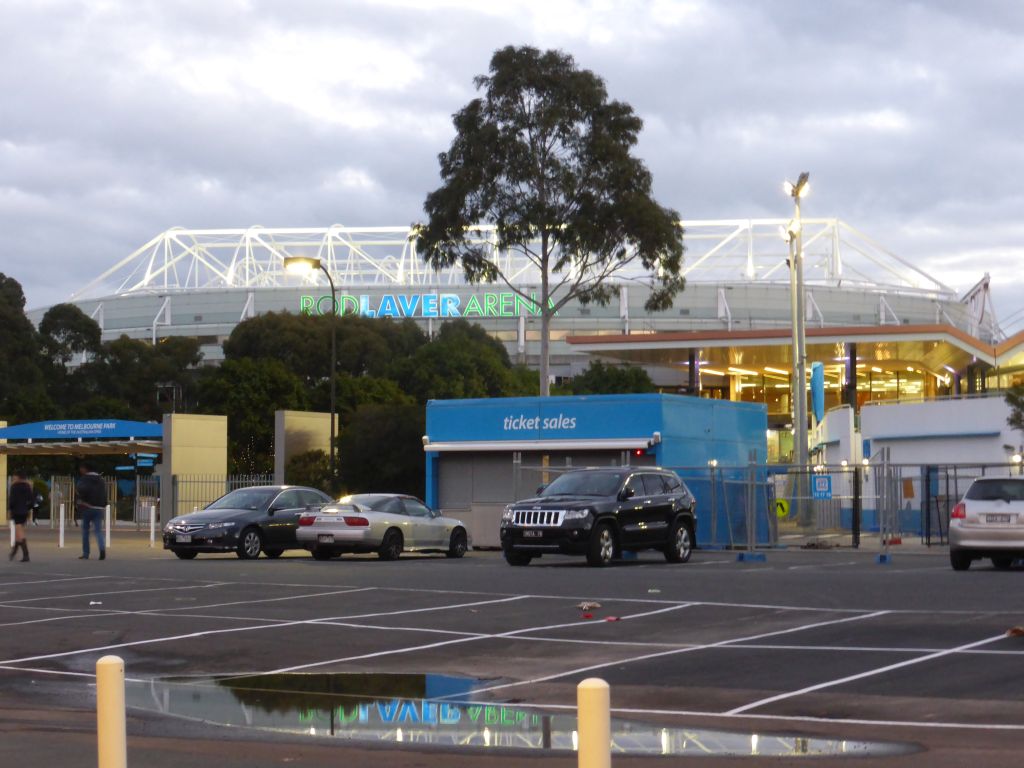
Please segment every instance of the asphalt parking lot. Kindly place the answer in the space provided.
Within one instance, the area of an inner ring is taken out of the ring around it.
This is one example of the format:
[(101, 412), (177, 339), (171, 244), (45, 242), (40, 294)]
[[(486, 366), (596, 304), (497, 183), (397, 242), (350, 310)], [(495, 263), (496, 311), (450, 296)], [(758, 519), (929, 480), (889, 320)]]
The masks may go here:
[[(669, 565), (656, 552), (606, 569), (588, 569), (581, 559), (546, 557), (525, 568), (508, 567), (497, 552), (471, 552), (464, 560), (407, 556), (391, 564), (366, 555), (321, 563), (298, 551), (276, 560), (241, 561), (230, 555), (179, 561), (134, 533), (117, 532), (107, 561), (78, 561), (74, 538), (60, 551), (48, 530), (29, 530), (33, 562), (0, 564), (0, 626), (3, 630), (0, 762), (38, 764), (53, 759), (66, 766), (95, 765), (92, 674), (96, 660), (109, 652), (124, 657), (129, 679), (142, 682), (187, 676), (223, 676), (294, 672), (432, 674), (476, 679), (476, 700), (571, 711), (578, 681), (595, 675), (611, 683), (613, 716), (681, 728), (711, 727), (746, 734), (794, 734), (910, 745), (901, 755), (810, 759), (820, 765), (1017, 765), (1024, 742), (1024, 637), (1007, 637), (1007, 629), (1024, 623), (1024, 569), (997, 571), (982, 563), (955, 574), (944, 552), (908, 547), (880, 566), (870, 550), (771, 551), (765, 563), (738, 563), (731, 552), (698, 551), (688, 565)], [(221, 727), (133, 708), (129, 722), (129, 760), (136, 765), (245, 765), (417, 765), (575, 765), (573, 755), (368, 744)], [(685, 764), (710, 758), (616, 757), (615, 765)], [(751, 763), (748, 758), (716, 758), (720, 764)]]

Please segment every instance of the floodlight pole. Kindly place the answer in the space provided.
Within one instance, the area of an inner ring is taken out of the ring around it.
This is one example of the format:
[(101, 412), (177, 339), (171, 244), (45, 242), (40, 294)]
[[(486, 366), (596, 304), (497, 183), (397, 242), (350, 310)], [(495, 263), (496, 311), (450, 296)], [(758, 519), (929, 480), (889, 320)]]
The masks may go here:
[(326, 276), (330, 285), (332, 301), (331, 350), (329, 379), (330, 401), (330, 430), (329, 463), (331, 482), (330, 492), (333, 496), (337, 491), (336, 450), (335, 444), (336, 432), (336, 337), (338, 314), (338, 309), (335, 284), (329, 270), (323, 261), (320, 261), (320, 268)]
[(801, 196), (806, 192), (809, 173), (802, 172), (796, 184), (788, 186), (795, 205), (794, 221), (790, 231), (791, 279), (791, 308), (793, 323), (793, 367), (794, 429), (795, 461), (799, 480), (797, 497), (798, 509), (797, 518), (803, 526), (810, 523), (810, 505), (807, 498), (808, 480), (807, 476), (808, 458), (808, 418), (806, 380), (805, 300), (804, 293), (801, 206)]

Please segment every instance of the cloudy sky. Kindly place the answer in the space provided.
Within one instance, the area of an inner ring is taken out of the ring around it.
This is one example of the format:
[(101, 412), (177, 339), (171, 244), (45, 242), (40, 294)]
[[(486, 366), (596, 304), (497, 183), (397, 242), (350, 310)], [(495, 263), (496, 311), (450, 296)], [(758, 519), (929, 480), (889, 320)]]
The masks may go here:
[(688, 218), (783, 217), (791, 211), (780, 181), (808, 169), (814, 187), (804, 215), (841, 218), (961, 292), (990, 272), (997, 312), (1010, 331), (1024, 326), (1024, 4), (1017, 0), (691, 0), (422, 0), (0, 0), (0, 270), (23, 283), (30, 308), (58, 302), (167, 227), (405, 225), (421, 218), (424, 195), (438, 185), (437, 155), (452, 139), (451, 115), (475, 95), (471, 78), (486, 71), (491, 52), (507, 44), (560, 48), (605, 78), (611, 97), (630, 103), (646, 122), (638, 151), (654, 175), (656, 197)]

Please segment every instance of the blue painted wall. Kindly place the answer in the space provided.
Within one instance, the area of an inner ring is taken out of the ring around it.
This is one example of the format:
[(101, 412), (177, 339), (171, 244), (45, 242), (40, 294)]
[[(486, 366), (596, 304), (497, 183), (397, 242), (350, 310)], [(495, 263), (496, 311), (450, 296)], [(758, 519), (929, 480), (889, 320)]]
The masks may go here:
[[(546, 440), (650, 439), (654, 432), (660, 432), (663, 440), (652, 449), (656, 465), (677, 470), (690, 486), (697, 500), (699, 517), (698, 544), (729, 544), (726, 535), (731, 531), (736, 539), (745, 539), (746, 515), (736, 515), (744, 500), (738, 496), (728, 506), (725, 499), (739, 493), (731, 483), (715, 495), (717, 509), (712, 513), (710, 485), (705, 474), (709, 460), (716, 459), (720, 467), (746, 467), (751, 459), (763, 467), (767, 458), (767, 410), (765, 405), (674, 395), (648, 394), (428, 401), (426, 417), (427, 435), (431, 443), (467, 443), (467, 450), (472, 450), (471, 443), (485, 441), (536, 441), (536, 450), (543, 450)], [(438, 454), (426, 452), (426, 501), (431, 506), (437, 506)], [(758, 509), (758, 540), (763, 543), (768, 540), (765, 510)], [(717, 541), (711, 542), (708, 521), (712, 514), (724, 516), (716, 520)], [(727, 519), (723, 509), (731, 509)]]

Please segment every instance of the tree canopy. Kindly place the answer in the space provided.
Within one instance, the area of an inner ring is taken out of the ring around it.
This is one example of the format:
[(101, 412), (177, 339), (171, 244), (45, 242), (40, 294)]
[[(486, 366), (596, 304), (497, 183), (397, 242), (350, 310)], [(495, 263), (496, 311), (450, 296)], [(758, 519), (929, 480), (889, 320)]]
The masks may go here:
[(617, 366), (607, 365), (595, 359), (583, 373), (573, 377), (569, 385), (570, 390), (573, 395), (642, 393), (656, 392), (656, 388), (650, 377), (644, 369), (631, 366)]
[[(643, 123), (628, 104), (609, 99), (603, 80), (591, 71), (578, 68), (571, 55), (558, 51), (509, 46), (496, 51), (487, 74), (473, 81), (482, 94), (456, 113), (453, 121), (457, 134), (448, 151), (439, 156), (442, 185), (427, 196), (424, 206), (428, 221), (418, 226), (417, 251), (435, 269), (460, 264), (470, 282), (501, 282), (530, 302), (532, 292), (504, 272), (495, 254), (511, 251), (525, 256), (539, 272), (540, 288), (536, 298), (541, 321), (540, 395), (549, 395), (549, 320), (569, 301), (608, 303), (614, 292), (608, 278), (625, 265), (639, 264), (651, 273), (652, 289), (647, 302), (648, 310), (666, 309), (685, 283), (680, 274), (683, 256), (682, 229), (677, 212), (659, 205), (652, 197), (652, 176), (641, 161), (631, 155)], [(493, 225), (493, 240), (479, 225)]]

